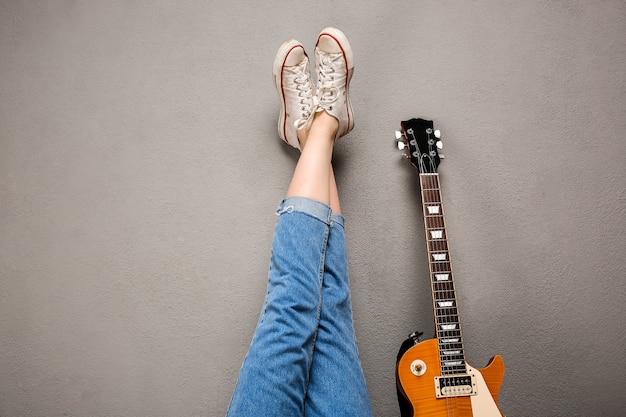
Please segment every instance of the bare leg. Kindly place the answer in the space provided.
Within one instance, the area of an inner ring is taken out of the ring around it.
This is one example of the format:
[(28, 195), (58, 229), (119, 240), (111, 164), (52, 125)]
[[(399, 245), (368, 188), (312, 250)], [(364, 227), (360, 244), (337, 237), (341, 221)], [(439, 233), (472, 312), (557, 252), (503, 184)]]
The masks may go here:
[(322, 111), (315, 114), (313, 122), (309, 131), (301, 131), (298, 135), (302, 152), (286, 195), (288, 197), (307, 197), (321, 202), (332, 207), (330, 202), (338, 203), (337, 189), (331, 167), (331, 163), (335, 137), (338, 127), (337, 119)]
[(329, 204), (331, 208), (333, 213), (342, 214), (341, 209), (338, 191), (333, 168), (331, 163), (330, 170), (330, 204)]

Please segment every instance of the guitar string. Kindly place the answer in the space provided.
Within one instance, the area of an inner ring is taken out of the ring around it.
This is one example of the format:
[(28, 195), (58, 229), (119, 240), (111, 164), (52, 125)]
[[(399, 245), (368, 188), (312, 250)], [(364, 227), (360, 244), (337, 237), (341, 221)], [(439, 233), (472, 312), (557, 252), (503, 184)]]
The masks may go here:
[[(439, 208), (438, 214), (431, 217), (425, 217), (427, 220), (427, 229), (442, 230), (442, 241), (431, 240), (427, 242), (429, 257), (429, 264), (434, 263), (433, 253), (445, 253), (447, 258), (445, 270), (450, 274), (450, 279), (452, 279), (449, 252), (449, 248), (447, 244), (447, 239), (440, 187), (438, 183), (438, 174), (430, 176), (423, 176), (424, 182), (422, 187), (424, 208), (424, 215), (427, 216), (429, 203), (435, 203)], [(447, 304), (442, 307), (437, 306), (437, 297), (434, 291), (433, 296), (435, 311), (435, 319), (436, 331), (439, 336), (437, 341), (440, 341), (444, 330), (439, 328), (442, 323), (449, 323), (455, 314), (456, 299), (453, 288), (447, 288), (444, 292), (447, 302), (452, 294), (453, 305), (448, 309)], [(458, 400), (454, 397), (446, 397), (446, 413), (448, 417), (453, 417), (458, 415)], [(439, 272), (438, 268), (431, 267), (431, 284), (435, 290), (436, 283), (434, 273)], [(443, 356), (441, 350), (443, 346), (439, 344), (440, 367), (443, 362)], [(428, 233), (432, 230), (427, 230), (427, 241), (428, 239)], [(437, 318), (443, 318), (439, 321)]]
[[(443, 207), (441, 199), (441, 191), (438, 182), (438, 173), (429, 178), (432, 182), (429, 186), (433, 195), (431, 196), (430, 200), (435, 202), (439, 209), (438, 217), (435, 217), (434, 226), (439, 229), (442, 229), (443, 231), (444, 244), (440, 244), (440, 242), (434, 242), (434, 249), (439, 252), (448, 248), (443, 246), (447, 242), (447, 238), (443, 215)], [(446, 397), (446, 413), (449, 417), (453, 417), (458, 415), (456, 406), (457, 402), (455, 398)], [(452, 312), (445, 304), (443, 310), (445, 316), (449, 316)], [(446, 288), (445, 294), (446, 302), (448, 301), (450, 294), (448, 294), (450, 288)], [(441, 350), (443, 347), (440, 343), (439, 347), (440, 351), (440, 360), (443, 364), (443, 356)], [(446, 322), (448, 321), (445, 317), (441, 322)], [(449, 253), (446, 260), (449, 262)], [(449, 267), (444, 269), (449, 270)], [(450, 275), (449, 278), (453, 278)]]

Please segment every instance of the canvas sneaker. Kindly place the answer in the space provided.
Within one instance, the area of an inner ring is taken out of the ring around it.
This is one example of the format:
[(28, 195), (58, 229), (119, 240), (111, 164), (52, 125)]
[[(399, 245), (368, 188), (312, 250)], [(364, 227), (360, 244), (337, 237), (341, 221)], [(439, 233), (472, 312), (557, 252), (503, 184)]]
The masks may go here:
[(317, 77), (316, 91), (319, 102), (318, 111), (322, 109), (337, 119), (339, 123), (336, 139), (350, 132), (354, 126), (353, 112), (349, 97), (349, 86), (354, 68), (354, 61), (352, 49), (345, 35), (338, 29), (330, 27), (325, 29), (319, 34), (314, 54)]
[(278, 120), (278, 131), (280, 138), (295, 148), (300, 149), (297, 131), (301, 129), (309, 129), (317, 106), (317, 99), (314, 94), (314, 87), (311, 81), (309, 66), (309, 59), (302, 44), (294, 39), (282, 44), (278, 51), (273, 64), (273, 76), (275, 85), (281, 101), (281, 108)]

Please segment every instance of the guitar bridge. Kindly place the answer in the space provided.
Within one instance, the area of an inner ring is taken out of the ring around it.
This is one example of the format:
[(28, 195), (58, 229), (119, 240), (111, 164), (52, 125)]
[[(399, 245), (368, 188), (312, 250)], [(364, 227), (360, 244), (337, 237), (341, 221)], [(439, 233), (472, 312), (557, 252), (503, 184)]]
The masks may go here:
[(472, 374), (459, 374), (457, 375), (435, 377), (436, 398), (446, 398), (464, 396), (477, 396), (475, 376)]

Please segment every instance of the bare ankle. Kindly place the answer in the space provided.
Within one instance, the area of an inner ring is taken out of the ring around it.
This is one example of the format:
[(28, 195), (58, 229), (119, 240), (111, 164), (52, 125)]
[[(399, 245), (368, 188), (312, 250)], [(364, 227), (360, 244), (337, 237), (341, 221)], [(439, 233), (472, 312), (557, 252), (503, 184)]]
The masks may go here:
[(324, 111), (317, 112), (313, 121), (312, 128), (320, 129), (321, 132), (326, 132), (334, 139), (336, 133), (339, 127), (339, 123), (337, 119), (333, 116)]
[(303, 150), (309, 135), (310, 128), (308, 129), (297, 130), (297, 136), (299, 143), (301, 152)]

